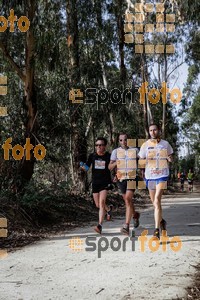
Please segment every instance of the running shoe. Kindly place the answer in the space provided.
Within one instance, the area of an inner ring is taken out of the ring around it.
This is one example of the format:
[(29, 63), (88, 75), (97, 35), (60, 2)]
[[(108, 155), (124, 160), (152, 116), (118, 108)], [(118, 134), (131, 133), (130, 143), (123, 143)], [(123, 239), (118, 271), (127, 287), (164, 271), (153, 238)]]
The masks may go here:
[(153, 237), (156, 238), (160, 239), (160, 233), (158, 228), (157, 227), (154, 231)]
[(166, 230), (164, 231), (168, 230), (166, 228), (167, 223), (163, 218), (160, 223), (161, 232), (162, 230)]
[(134, 228), (137, 228), (139, 226), (140, 222), (139, 223), (140, 213), (139, 212), (135, 212), (134, 216), (133, 217), (133, 222)]
[(109, 211), (107, 211), (107, 213), (106, 217), (107, 221), (111, 221), (112, 215), (112, 210), (113, 206), (111, 204), (109, 207)]
[(121, 229), (121, 233), (125, 235), (129, 235), (129, 225), (128, 224), (124, 224), (122, 228)]
[(99, 224), (93, 229), (98, 233), (101, 234), (102, 232), (102, 226), (103, 225)]

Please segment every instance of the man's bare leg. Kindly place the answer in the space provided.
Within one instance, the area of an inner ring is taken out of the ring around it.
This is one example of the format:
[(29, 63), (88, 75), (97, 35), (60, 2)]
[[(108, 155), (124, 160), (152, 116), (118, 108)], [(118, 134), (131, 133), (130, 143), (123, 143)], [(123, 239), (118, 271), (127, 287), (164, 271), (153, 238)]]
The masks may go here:
[(152, 190), (149, 190), (149, 193), (152, 204), (154, 204), (155, 195), (156, 193), (156, 189)]
[(164, 189), (163, 191), (162, 185), (158, 184), (157, 186), (156, 184), (156, 191), (154, 201), (154, 212), (155, 224), (155, 228), (159, 228), (160, 227), (160, 223), (162, 219), (162, 211), (161, 200), (163, 193)]
[(133, 215), (134, 207), (132, 201), (133, 196), (134, 192), (135, 191), (129, 190), (127, 190), (125, 195), (124, 193), (123, 195), (122, 195), (125, 202), (126, 208), (126, 224), (130, 224), (131, 219)]
[(159, 229), (161, 220), (162, 220), (162, 211), (161, 200), (163, 193), (163, 185), (161, 184), (157, 184), (154, 190), (149, 190), (149, 194), (154, 207), (154, 212), (155, 228)]

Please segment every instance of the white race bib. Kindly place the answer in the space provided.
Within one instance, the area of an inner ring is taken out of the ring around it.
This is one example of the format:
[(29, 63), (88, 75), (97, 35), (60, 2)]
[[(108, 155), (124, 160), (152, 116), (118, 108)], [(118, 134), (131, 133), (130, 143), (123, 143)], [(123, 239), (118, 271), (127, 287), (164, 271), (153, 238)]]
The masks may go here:
[(95, 160), (95, 169), (105, 169), (105, 166), (106, 162), (102, 160)]

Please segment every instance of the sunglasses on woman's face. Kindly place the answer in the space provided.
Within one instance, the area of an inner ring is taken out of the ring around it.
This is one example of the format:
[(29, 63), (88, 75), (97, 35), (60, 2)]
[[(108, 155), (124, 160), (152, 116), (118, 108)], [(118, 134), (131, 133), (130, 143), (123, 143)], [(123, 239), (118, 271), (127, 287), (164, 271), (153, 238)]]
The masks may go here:
[(106, 145), (103, 144), (95, 144), (96, 147), (101, 146), (99, 147), (104, 146)]
[(122, 142), (123, 141), (127, 141), (127, 139), (121, 139), (118, 141)]

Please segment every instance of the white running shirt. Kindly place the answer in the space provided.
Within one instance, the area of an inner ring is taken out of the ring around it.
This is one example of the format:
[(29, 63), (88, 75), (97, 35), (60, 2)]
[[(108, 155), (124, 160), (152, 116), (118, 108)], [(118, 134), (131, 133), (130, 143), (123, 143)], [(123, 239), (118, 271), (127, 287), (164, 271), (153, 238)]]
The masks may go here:
[(140, 159), (146, 159), (145, 166), (145, 178), (148, 179), (156, 179), (165, 177), (169, 176), (169, 168), (168, 164), (167, 157), (173, 153), (173, 150), (170, 144), (165, 140), (160, 139), (160, 143), (156, 141), (158, 140), (150, 139), (147, 141), (142, 145), (138, 155), (139, 155)]
[(124, 149), (121, 147), (118, 148), (113, 150), (110, 159), (112, 161), (117, 161), (117, 176), (119, 180), (133, 179), (136, 177), (137, 163), (137, 158), (139, 150), (137, 148), (131, 147), (126, 148), (128, 149)]

